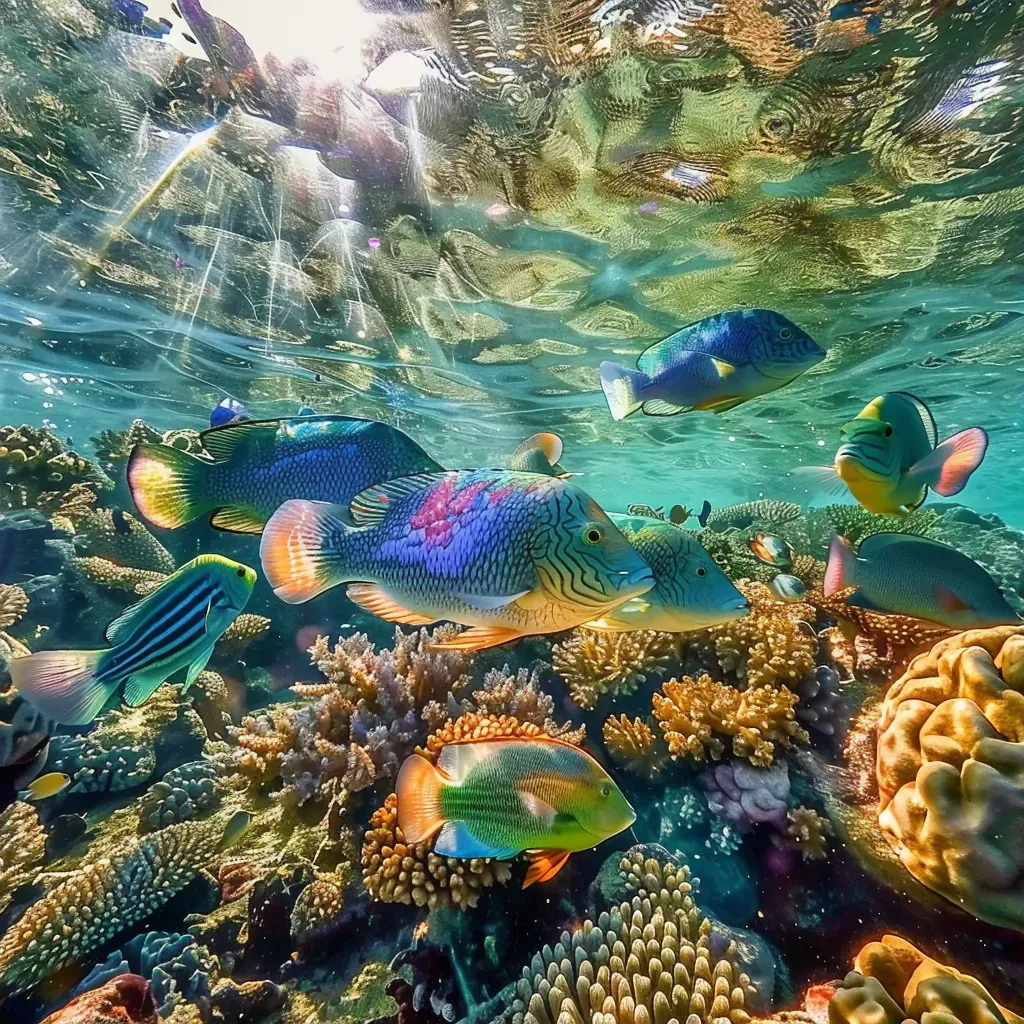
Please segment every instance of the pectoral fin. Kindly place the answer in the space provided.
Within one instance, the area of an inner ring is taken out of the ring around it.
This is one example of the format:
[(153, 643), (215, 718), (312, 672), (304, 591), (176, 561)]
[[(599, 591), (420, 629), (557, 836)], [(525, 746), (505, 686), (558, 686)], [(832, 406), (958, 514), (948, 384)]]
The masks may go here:
[(548, 881), (560, 871), (570, 856), (570, 851), (560, 850), (539, 850), (531, 852), (531, 861), (523, 885), (524, 889), (538, 882)]
[(970, 610), (970, 606), (958, 595), (946, 587), (938, 586), (935, 592), (940, 606), (946, 613), (953, 614)]
[(726, 377), (731, 374), (737, 369), (736, 365), (724, 360), (715, 357), (711, 357), (711, 361), (718, 373), (720, 377)]
[(190, 665), (188, 669), (182, 693), (186, 693), (198, 676), (205, 668), (212, 654), (213, 648), (213, 644), (202, 651)]
[(523, 635), (517, 630), (504, 627), (487, 627), (477, 626), (464, 631), (447, 641), (430, 645), (433, 650), (460, 650), (470, 652), (476, 651), (504, 644)]
[(540, 820), (546, 827), (550, 827), (556, 816), (557, 812), (555, 808), (536, 794), (523, 789), (516, 790), (524, 806), (532, 815)]

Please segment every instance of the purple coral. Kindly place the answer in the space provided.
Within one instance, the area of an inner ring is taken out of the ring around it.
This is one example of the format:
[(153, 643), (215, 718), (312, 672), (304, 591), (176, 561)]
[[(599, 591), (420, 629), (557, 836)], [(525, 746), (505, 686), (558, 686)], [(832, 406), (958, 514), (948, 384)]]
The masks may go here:
[(699, 776), (700, 783), (705, 792), (708, 805), (713, 814), (732, 825), (739, 832), (749, 832), (756, 823), (767, 822), (780, 829), (785, 829), (790, 790), (790, 783), (787, 764), (781, 759), (768, 768), (755, 768), (746, 760), (735, 759), (730, 762), (707, 767)]
[(849, 714), (840, 692), (840, 675), (831, 665), (818, 665), (813, 671), (791, 687), (798, 694), (800, 701), (795, 711), (796, 718), (809, 729), (833, 738), (840, 743), (844, 737), (849, 723)]

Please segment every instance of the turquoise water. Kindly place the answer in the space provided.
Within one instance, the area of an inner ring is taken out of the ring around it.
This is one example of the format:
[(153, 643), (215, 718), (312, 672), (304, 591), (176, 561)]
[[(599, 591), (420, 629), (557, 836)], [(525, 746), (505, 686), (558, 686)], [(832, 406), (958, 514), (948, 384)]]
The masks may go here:
[[(200, 519), (174, 532), (145, 523), (124, 480), (129, 442), (115, 455), (112, 434), (144, 420), (151, 440), (207, 429), (217, 403), (233, 398), (256, 420), (296, 417), (301, 410), (374, 419), (403, 430), (446, 469), (502, 467), (525, 437), (549, 430), (563, 439), (562, 467), (607, 512), (686, 505), (686, 527), (751, 601), (757, 628), (780, 630), (810, 661), (767, 683), (798, 693), (796, 721), (837, 720), (774, 755), (790, 776), (763, 816), (730, 822), (708, 770), (767, 771), (734, 747), (690, 758), (672, 748), (646, 776), (615, 755), (604, 724), (620, 713), (660, 728), (650, 700), (665, 680), (710, 674), (732, 694), (758, 688), (742, 658), (731, 663), (710, 634), (666, 640), (660, 660), (637, 655), (625, 683), (602, 681), (589, 707), (551, 646), (576, 642), (562, 629), (485, 652), (396, 698), (385, 663), (371, 659), (363, 686), (305, 653), (319, 634), (339, 641), (365, 631), (380, 650), (397, 645), (391, 625), (332, 591), (307, 605), (285, 606), (261, 577), (247, 611), (269, 619), (248, 646), (216, 648), (210, 665), (223, 681), (165, 713), (143, 704), (126, 725), (110, 708), (94, 732), (17, 719), (20, 698), (7, 688), (5, 771), (24, 735), (54, 736), (35, 772), (69, 771), (70, 788), (36, 803), (49, 843), (8, 900), (0, 872), (0, 923), (9, 931), (45, 899), (32, 885), (36, 871), (72, 871), (161, 832), (149, 820), (153, 785), (191, 792), (195, 824), (243, 810), (256, 824), (234, 853), (260, 894), (226, 927), (224, 890), (191, 879), (171, 903), (111, 927), (21, 986), (0, 941), (0, 1017), (35, 1023), (64, 1005), (89, 969), (148, 931), (194, 934), (174, 999), (131, 958), (174, 1024), (243, 1020), (538, 1021), (510, 988), (534, 953), (628, 896), (607, 857), (654, 841), (698, 875), (723, 948), (747, 928), (747, 961), (715, 952), (755, 978), (754, 1016), (800, 1009), (818, 1024), (867, 1021), (834, 992), (864, 944), (893, 932), (985, 984), (996, 999), (1023, 1014), (1024, 859), (1006, 835), (1022, 825), (1020, 783), (1003, 761), (992, 802), (934, 825), (940, 835), (972, 835), (948, 884), (892, 854), (883, 751), (906, 741), (909, 762), (989, 763), (972, 744), (987, 737), (1019, 760), (1019, 677), (988, 643), (1005, 713), (972, 705), (938, 742), (886, 735), (881, 704), (912, 658), (955, 628), (894, 639), (887, 623), (848, 622), (819, 590), (832, 532), (919, 531), (972, 557), (1017, 610), (1024, 606), (1024, 317), (1024, 5), (1012, 0), (643, 0), (626, 2), (369, 0), (138, 3), (133, 0), (0, 0), (0, 421), (90, 461), (83, 475), (97, 512), (68, 513), (67, 491), (79, 475), (53, 463), (27, 472), (0, 441), (0, 586), (26, 593), (29, 610), (0, 617), (0, 684), (19, 653), (98, 647), (109, 622), (159, 580), (115, 572), (165, 573), (203, 551), (235, 558), (267, 575), (254, 538), (215, 532)], [(405, 758), (446, 720), (488, 708), (546, 728), (587, 726), (587, 748), (636, 807), (638, 822), (536, 889), (492, 886), (469, 912), (388, 902), (367, 882), (360, 847)], [(598, 368), (607, 359), (631, 368), (642, 351), (691, 322), (750, 307), (780, 311), (825, 349), (825, 358), (785, 386), (727, 411), (611, 419)], [(990, 446), (964, 489), (946, 500), (930, 492), (915, 525), (857, 519), (850, 492), (821, 490), (801, 469), (832, 464), (843, 427), (877, 395), (909, 391), (931, 409), (940, 439), (981, 426)], [(780, 572), (749, 552), (756, 531), (780, 534), (800, 557), (808, 602), (787, 606), (757, 588)], [(804, 862), (785, 816), (800, 806), (831, 820), (830, 859)], [(548, 697), (491, 702), (472, 693), (506, 663)], [(275, 990), (247, 1019), (210, 994), (219, 984), (264, 981)], [(311, 882), (337, 899), (309, 935), (286, 920)], [(292, 747), (257, 772), (252, 756), (284, 702)], [(411, 1009), (380, 993), (399, 971), (438, 1000)], [(746, 1022), (741, 1011), (674, 1007), (666, 1020)], [(765, 499), (803, 506), (791, 515), (731, 513), (729, 506)], [(324, 693), (287, 687), (326, 679), (353, 707), (327, 713)], [(215, 801), (181, 768), (207, 761)], [(924, 1019), (908, 993), (885, 1020)], [(102, 734), (97, 761), (69, 749)], [(593, 1024), (630, 1024), (621, 1002)], [(722, 519), (700, 530), (695, 519), (705, 500)], [(918, 609), (901, 608), (900, 628), (920, 629)], [(373, 748), (369, 776), (355, 763)]]

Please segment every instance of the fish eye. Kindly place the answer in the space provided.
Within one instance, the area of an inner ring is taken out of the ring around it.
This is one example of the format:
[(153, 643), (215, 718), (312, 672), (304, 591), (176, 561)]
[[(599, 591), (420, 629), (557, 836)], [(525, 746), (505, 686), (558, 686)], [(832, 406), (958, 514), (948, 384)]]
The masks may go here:
[(601, 789), (601, 795), (604, 797), (609, 797), (611, 793), (611, 788), (607, 783)]
[(590, 526), (584, 531), (583, 536), (585, 543), (592, 545), (599, 545), (603, 539), (603, 531), (599, 528), (595, 526)]
[(700, 577), (706, 576), (707, 572), (706, 568), (702, 567), (698, 567), (696, 571), (696, 575)]
[(788, 340), (792, 337), (792, 333), (791, 329), (787, 327), (783, 327), (779, 332), (779, 337), (783, 340)]
[(245, 568), (240, 568), (236, 571), (236, 575), (240, 578), (244, 578), (246, 574)]
[(893, 429), (891, 425), (886, 425), (884, 432), (885, 437), (891, 437), (893, 433)]

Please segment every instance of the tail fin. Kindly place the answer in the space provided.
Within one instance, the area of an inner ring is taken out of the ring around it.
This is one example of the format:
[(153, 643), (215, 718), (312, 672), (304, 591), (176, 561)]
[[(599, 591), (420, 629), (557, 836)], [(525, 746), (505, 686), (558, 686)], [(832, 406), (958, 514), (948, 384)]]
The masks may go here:
[(117, 688), (118, 681), (104, 682), (96, 679), (96, 670), (105, 650), (92, 651), (45, 651), (13, 660), (9, 666), (13, 685), (23, 698), (44, 715), (63, 725), (86, 725), (94, 720)]
[(983, 428), (971, 427), (959, 432), (941, 443), (930, 453), (911, 468), (910, 474), (918, 476), (939, 495), (948, 497), (958, 494), (966, 485), (970, 477), (981, 463), (987, 450), (988, 436)]
[(612, 418), (617, 421), (622, 420), (640, 409), (643, 403), (638, 397), (638, 393), (647, 382), (648, 378), (642, 372), (626, 369), (611, 361), (605, 361), (600, 364), (601, 385), (604, 391)]
[(267, 523), (261, 538), (260, 553), (264, 574), (278, 597), (289, 604), (304, 603), (342, 582), (348, 582), (339, 572), (337, 559), (331, 539), (345, 533), (349, 528), (339, 517), (346, 513), (342, 507), (323, 502), (302, 500), (290, 500), (281, 505)]
[(838, 535), (834, 535), (830, 545), (823, 587), (824, 595), (827, 597), (845, 588), (855, 584), (854, 573), (855, 554), (847, 541)]
[(420, 754), (412, 754), (403, 763), (396, 780), (397, 814), (398, 823), (408, 843), (419, 843), (432, 837), (446, 822), (440, 807), (440, 797), (443, 781), (434, 765)]
[(213, 508), (205, 497), (207, 464), (194, 456), (168, 445), (140, 443), (132, 451), (127, 468), (127, 480), (134, 501), (141, 514), (154, 525), (168, 529), (178, 528)]

